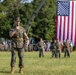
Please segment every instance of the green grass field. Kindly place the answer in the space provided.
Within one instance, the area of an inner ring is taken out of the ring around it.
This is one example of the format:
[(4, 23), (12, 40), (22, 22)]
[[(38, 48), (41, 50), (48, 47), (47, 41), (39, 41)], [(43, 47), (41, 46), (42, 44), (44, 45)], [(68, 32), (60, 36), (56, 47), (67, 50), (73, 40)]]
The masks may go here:
[[(62, 53), (62, 55), (60, 59), (52, 58), (51, 57), (51, 52), (45, 52), (45, 57), (43, 58), (39, 58), (38, 56), (38, 52), (25, 52), (24, 65), (25, 65), (24, 70), (24, 74), (23, 75), (76, 75), (76, 52), (72, 52), (71, 54), (71, 58), (63, 58), (64, 53)], [(0, 52), (0, 75), (11, 75), (10, 72), (10, 66), (11, 52)], [(18, 56), (17, 56), (15, 68), (15, 74), (12, 75), (21, 75), (19, 72), (18, 63)]]

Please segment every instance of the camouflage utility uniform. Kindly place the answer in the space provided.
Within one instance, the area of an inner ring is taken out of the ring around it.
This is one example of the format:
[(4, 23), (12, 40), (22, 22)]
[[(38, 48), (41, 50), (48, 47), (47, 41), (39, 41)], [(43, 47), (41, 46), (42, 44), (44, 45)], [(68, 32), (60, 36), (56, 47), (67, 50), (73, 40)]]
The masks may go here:
[(68, 56), (69, 58), (70, 56), (70, 49), (71, 45), (69, 41), (67, 40), (68, 41), (64, 42), (64, 57)]
[(60, 59), (61, 55), (61, 43), (62, 42), (58, 41), (56, 43), (56, 57), (58, 58), (59, 57)]
[(16, 50), (18, 52), (19, 62), (20, 73), (24, 73), (23, 72), (22, 68), (24, 67), (23, 61), (24, 55), (24, 42), (26, 39), (26, 44), (27, 46), (29, 42), (28, 37), (26, 33), (24, 28), (20, 26), (20, 22), (19, 17), (17, 17), (16, 24), (17, 24), (16, 27), (10, 30), (9, 35), (12, 39), (12, 44), (11, 57), (11, 73), (14, 73), (14, 69), (16, 58)]
[(39, 55), (40, 58), (41, 56), (44, 57), (44, 40), (43, 42), (41, 38), (40, 41), (38, 43)]
[(54, 57), (55, 56), (56, 58), (56, 44), (55, 40), (52, 44), (52, 48), (51, 46), (52, 52), (52, 57)]
[[(23, 63), (24, 51), (24, 47), (23, 49), (24, 43), (24, 36), (25, 30), (21, 27), (20, 26), (20, 30), (16, 30), (16, 33), (13, 35), (12, 40), (12, 51), (10, 52), (12, 52), (11, 65), (11, 66), (15, 66), (16, 56), (16, 51), (18, 51), (19, 63), (19, 67), (23, 67), (24, 66)], [(13, 29), (12, 28), (12, 30), (13, 30)]]

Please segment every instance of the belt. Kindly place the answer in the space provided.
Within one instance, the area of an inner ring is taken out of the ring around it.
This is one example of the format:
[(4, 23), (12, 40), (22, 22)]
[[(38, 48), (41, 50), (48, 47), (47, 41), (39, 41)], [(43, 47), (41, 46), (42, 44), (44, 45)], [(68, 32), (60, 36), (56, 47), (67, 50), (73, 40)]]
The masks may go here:
[(23, 38), (13, 38), (13, 40), (16, 40), (23, 41)]

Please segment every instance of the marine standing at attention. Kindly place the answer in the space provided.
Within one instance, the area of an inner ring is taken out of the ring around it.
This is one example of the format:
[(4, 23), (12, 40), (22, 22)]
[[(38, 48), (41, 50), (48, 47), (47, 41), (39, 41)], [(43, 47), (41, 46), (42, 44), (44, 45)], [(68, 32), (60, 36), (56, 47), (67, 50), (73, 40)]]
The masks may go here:
[(17, 17), (16, 21), (16, 25), (15, 28), (12, 28), (9, 33), (9, 35), (12, 39), (12, 44), (11, 57), (11, 73), (13, 74), (14, 73), (14, 69), (16, 58), (16, 52), (18, 52), (19, 62), (19, 72), (22, 73), (23, 73), (23, 69), (24, 65), (23, 63), (24, 57), (24, 43), (25, 39), (26, 41), (27, 46), (29, 44), (29, 40), (28, 36), (25, 31), (25, 29), (21, 26), (20, 25), (20, 17)]

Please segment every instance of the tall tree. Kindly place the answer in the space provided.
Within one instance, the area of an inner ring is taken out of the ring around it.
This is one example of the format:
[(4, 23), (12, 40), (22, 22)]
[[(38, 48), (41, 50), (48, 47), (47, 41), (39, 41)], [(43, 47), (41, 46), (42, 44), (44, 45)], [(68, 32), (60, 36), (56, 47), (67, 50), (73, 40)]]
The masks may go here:
[[(56, 4), (55, 0), (46, 0), (45, 4), (44, 5), (39, 12), (33, 23), (32, 30), (31, 30), (33, 34), (33, 36), (39, 37), (43, 37), (45, 39), (51, 39), (55, 37), (55, 33), (54, 35), (55, 31), (55, 18), (56, 10), (56, 6), (55, 2)], [(32, 4), (33, 4), (33, 9), (36, 9), (39, 4), (41, 0), (34, 0)]]
[[(5, 35), (5, 31), (7, 35), (8, 32), (9, 30), (13, 25), (14, 23), (14, 19), (18, 16), (20, 16), (21, 20), (21, 26), (22, 24), (25, 28), (27, 26), (25, 26), (29, 19), (33, 13), (33, 11), (37, 8), (41, 1), (42, 0), (33, 0), (33, 2), (31, 3), (26, 3), (22, 4), (21, 5), (20, 0), (5, 0), (1, 3), (0, 7), (1, 5), (0, 10), (1, 13), (1, 10), (6, 9), (6, 11), (7, 13), (3, 15), (4, 17), (0, 19), (0, 31), (1, 29), (0, 34), (1, 37), (2, 35), (6, 37), (7, 37), (9, 36)], [(45, 39), (49, 39), (49, 40), (55, 37), (55, 21), (56, 7), (56, 0), (46, 0), (45, 4), (43, 6), (40, 10), (35, 18), (32, 22), (31, 24), (32, 26), (29, 33), (29, 36), (32, 36), (37, 38), (41, 37)]]
[[(15, 4), (17, 4), (16, 2), (18, 2), (18, 0), (16, 1), (15, 0), (12, 0), (10, 1), (10, 0), (5, 0), (0, 4), (1, 7), (0, 8), (1, 15), (0, 15), (0, 35), (2, 37), (8, 38), (9, 29), (11, 28), (11, 25), (10, 25), (12, 21), (12, 17), (14, 16), (11, 14), (11, 12), (14, 12), (13, 10), (14, 10), (15, 7), (14, 6), (15, 6)], [(7, 12), (4, 14), (1, 11)], [(9, 8), (10, 8), (10, 9)], [(11, 15), (12, 15), (12, 16)], [(10, 17), (11, 16), (11, 17)]]

